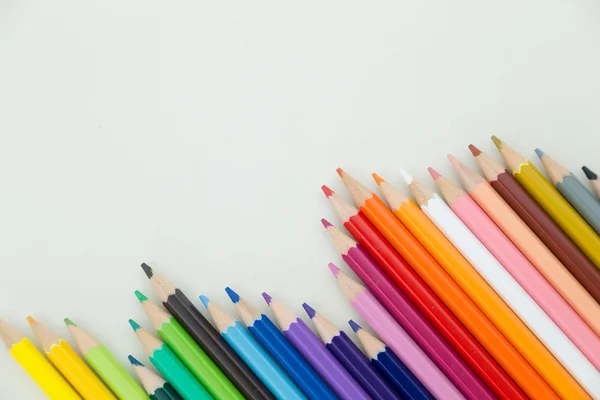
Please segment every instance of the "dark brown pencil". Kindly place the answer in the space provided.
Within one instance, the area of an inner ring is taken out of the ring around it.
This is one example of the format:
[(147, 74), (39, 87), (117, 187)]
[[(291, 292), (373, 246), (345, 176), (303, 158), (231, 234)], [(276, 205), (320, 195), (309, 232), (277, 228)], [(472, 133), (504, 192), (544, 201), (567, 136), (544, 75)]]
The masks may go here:
[(592, 262), (567, 235), (516, 180), (511, 173), (473, 145), (469, 145), (469, 148), (490, 184), (536, 234), (590, 294), (600, 304), (600, 272)]
[(162, 276), (155, 273), (151, 267), (143, 262), (142, 268), (150, 280), (155, 291), (163, 305), (184, 328), (196, 342), (240, 391), (248, 399), (263, 399), (276, 400), (273, 395), (237, 354), (225, 341), (220, 334), (200, 312), (182, 291), (169, 282)]

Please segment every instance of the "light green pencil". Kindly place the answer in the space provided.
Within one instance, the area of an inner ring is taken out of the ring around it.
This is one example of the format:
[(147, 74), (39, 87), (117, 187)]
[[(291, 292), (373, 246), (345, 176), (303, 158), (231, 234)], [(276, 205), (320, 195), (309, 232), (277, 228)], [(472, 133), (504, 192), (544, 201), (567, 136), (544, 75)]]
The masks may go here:
[(91, 335), (68, 318), (65, 318), (64, 321), (72, 335), (79, 349), (86, 361), (120, 400), (147, 400), (150, 398), (145, 391), (125, 369), (103, 344), (97, 342)]

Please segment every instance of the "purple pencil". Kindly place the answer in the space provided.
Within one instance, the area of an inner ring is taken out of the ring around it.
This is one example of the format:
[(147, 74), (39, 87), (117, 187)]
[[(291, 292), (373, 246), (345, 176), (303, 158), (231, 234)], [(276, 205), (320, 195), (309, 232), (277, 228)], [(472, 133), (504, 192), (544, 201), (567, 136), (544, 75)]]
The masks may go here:
[(281, 330), (286, 337), (315, 369), (337, 394), (342, 400), (370, 400), (371, 398), (364, 390), (340, 364), (326, 348), (320, 340), (300, 318), (294, 316), (289, 310), (266, 293), (261, 294), (269, 306), (275, 317)]

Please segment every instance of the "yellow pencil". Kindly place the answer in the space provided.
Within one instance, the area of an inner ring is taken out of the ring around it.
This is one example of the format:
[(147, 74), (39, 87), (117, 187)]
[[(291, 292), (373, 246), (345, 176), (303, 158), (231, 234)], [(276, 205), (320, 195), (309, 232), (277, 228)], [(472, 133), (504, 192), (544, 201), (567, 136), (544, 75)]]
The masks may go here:
[(51, 400), (81, 400), (81, 398), (69, 384), (33, 344), (30, 340), (13, 327), (0, 319), (0, 337), (13, 357)]
[(67, 379), (85, 400), (116, 400), (116, 398), (110, 391), (70, 346), (67, 342), (59, 338), (45, 326), (29, 316), (27, 319), (35, 335), (38, 339), (51, 362)]

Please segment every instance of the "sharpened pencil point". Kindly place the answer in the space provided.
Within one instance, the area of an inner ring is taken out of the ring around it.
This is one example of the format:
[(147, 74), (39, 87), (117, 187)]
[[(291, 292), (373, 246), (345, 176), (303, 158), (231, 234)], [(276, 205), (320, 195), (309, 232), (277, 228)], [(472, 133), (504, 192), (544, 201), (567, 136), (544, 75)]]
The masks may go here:
[(148, 298), (142, 293), (138, 290), (137, 289), (134, 293), (137, 298), (140, 302), (140, 303), (144, 303), (144, 302), (148, 301)]
[(131, 355), (130, 356), (129, 354), (128, 359), (132, 365), (137, 366), (143, 366), (141, 367), (145, 366), (139, 361)]
[(268, 293), (264, 292), (263, 291), (262, 296), (268, 305), (270, 305), (272, 301), (272, 298)]
[(228, 295), (233, 303), (238, 303), (240, 300), (240, 296), (234, 291), (229, 287), (226, 287), (225, 290)]
[(447, 157), (452, 165), (458, 167), (461, 165), (461, 162), (457, 159), (451, 154), (448, 154)]
[(204, 295), (200, 295), (199, 297), (205, 308), (208, 308), (208, 305), (210, 301), (209, 298)]
[(310, 319), (311, 317), (311, 319), (316, 315), (316, 311), (306, 303), (303, 303), (302, 306), (306, 312)]
[(589, 180), (596, 180), (598, 179), (598, 175), (592, 171), (586, 166), (583, 166), (582, 169), (584, 173)]
[(441, 177), (441, 174), (436, 171), (433, 167), (428, 167), (427, 169), (430, 174), (435, 181)]
[(327, 228), (334, 225), (331, 224), (331, 223), (324, 218), (320, 220), (322, 221), (321, 222), (325, 228)]
[(31, 316), (27, 316), (27, 318), (26, 319), (30, 326), (31, 325), (32, 325), (36, 323), (37, 321)]
[(323, 184), (321, 188), (327, 198), (331, 197), (334, 193), (328, 186), (324, 185)]
[(360, 325), (358, 325), (355, 321), (351, 320), (348, 321), (348, 322), (351, 328), (354, 332), (358, 332), (358, 330), (362, 329)]
[(66, 318), (63, 320), (66, 325), (69, 326), (77, 326), (71, 319), (67, 318)]
[(142, 263), (141, 266), (144, 272), (149, 279), (151, 279), (154, 273), (153, 272), (152, 268), (145, 263)]
[(477, 147), (472, 144), (471, 143), (468, 147), (474, 157), (480, 156), (481, 152)]
[(330, 270), (336, 278), (339, 274), (340, 270), (335, 264), (331, 263), (329, 263), (328, 266)]
[(405, 171), (401, 169), (400, 168), (400, 173), (402, 176), (406, 184), (409, 185), (413, 182), (413, 177)]
[(534, 150), (536, 154), (540, 159), (544, 156), (544, 152), (541, 149), (537, 148)]
[(380, 185), (386, 181), (382, 178), (376, 173), (372, 173), (372, 176), (375, 181), (377, 185)]
[(503, 143), (497, 136), (493, 135), (492, 134), (491, 138), (493, 142), (500, 152), (502, 149), (502, 143)]
[(340, 177), (342, 177), (344, 173), (344, 170), (341, 168), (337, 168), (336, 171)]
[(140, 325), (132, 319), (129, 319), (129, 323), (132, 328), (135, 331), (139, 331), (137, 330), (141, 329)]

